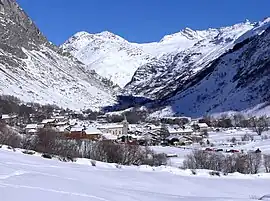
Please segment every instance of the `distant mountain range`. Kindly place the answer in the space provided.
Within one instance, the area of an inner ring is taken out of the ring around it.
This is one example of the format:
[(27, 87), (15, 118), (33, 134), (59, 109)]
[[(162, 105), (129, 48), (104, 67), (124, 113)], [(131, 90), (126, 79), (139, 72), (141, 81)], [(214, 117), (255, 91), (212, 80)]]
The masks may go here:
[[(77, 33), (66, 41), (63, 45), (57, 47), (48, 41), (25, 13), (14, 0), (0, 0), (0, 71), (0, 93), (14, 95), (25, 101), (54, 104), (73, 109), (79, 109), (88, 108), (97, 110), (103, 107), (117, 103), (117, 95), (151, 100), (146, 106), (155, 110), (154, 116), (175, 115), (187, 115), (196, 117), (208, 114), (235, 111), (256, 112), (260, 114), (269, 112), (268, 106), (269, 100), (269, 45), (269, 34), (270, 18), (266, 18), (262, 21), (257, 23), (245, 22), (217, 29), (197, 30), (186, 28), (177, 33), (165, 36), (158, 42), (139, 44), (129, 42), (121, 37), (106, 31), (95, 34), (84, 32)], [(138, 102), (134, 102), (138, 107)]]

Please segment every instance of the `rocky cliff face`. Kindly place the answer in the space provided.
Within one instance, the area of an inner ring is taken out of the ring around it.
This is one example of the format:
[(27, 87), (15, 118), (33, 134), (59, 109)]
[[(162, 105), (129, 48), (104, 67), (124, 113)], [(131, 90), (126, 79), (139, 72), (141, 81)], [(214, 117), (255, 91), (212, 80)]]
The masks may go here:
[(94, 72), (85, 70), (85, 66), (69, 55), (62, 53), (60, 49), (49, 42), (47, 40), (27, 15), (14, 0), (0, 0), (0, 90), (2, 94), (14, 95), (25, 101), (30, 101), (44, 103), (56, 104), (63, 107), (68, 107), (73, 109), (86, 108), (98, 109), (103, 106), (113, 103), (115, 101), (113, 88), (102, 81), (103, 79)]

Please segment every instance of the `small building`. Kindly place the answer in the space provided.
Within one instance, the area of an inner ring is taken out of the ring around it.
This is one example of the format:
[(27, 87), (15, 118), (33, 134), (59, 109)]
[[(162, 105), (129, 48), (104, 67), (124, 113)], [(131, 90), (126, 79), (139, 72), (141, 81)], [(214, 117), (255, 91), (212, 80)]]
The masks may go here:
[(101, 131), (94, 127), (87, 127), (84, 131), (83, 129), (83, 134), (85, 137), (85, 139), (93, 140), (97, 140), (101, 139), (102, 135)]
[(197, 126), (199, 131), (202, 132), (207, 132), (209, 130), (209, 126), (205, 123), (198, 123)]
[(58, 121), (60, 122), (56, 122), (55, 125), (58, 126), (64, 126), (69, 125), (69, 121)]
[(159, 126), (157, 126), (153, 124), (149, 124), (145, 126), (146, 129), (154, 131), (156, 130), (160, 130), (161, 128), (160, 124)]
[(174, 145), (188, 145), (192, 144), (193, 141), (192, 140), (190, 137), (177, 135), (172, 135), (166, 138), (166, 140), (167, 140), (169, 144)]
[(208, 131), (209, 131), (210, 128), (209, 127), (206, 123), (199, 123), (194, 121), (192, 122), (191, 122), (190, 126), (195, 130), (201, 132), (202, 133)]
[(36, 134), (38, 129), (38, 124), (27, 124), (25, 128), (25, 133), (28, 134)]
[(45, 125), (43, 126), (46, 127), (54, 127), (56, 123), (56, 119), (45, 119), (43, 120), (42, 120), (41, 124)]
[(35, 135), (39, 132), (38, 131), (37, 129), (29, 129), (27, 132), (27, 134), (31, 135)]
[(96, 120), (97, 120), (98, 123), (107, 123), (107, 116), (105, 115), (101, 115), (97, 116)]
[(91, 126), (86, 128), (87, 127), (83, 126), (76, 125), (72, 127), (71, 127), (69, 132), (65, 132), (68, 130), (64, 128), (65, 136), (71, 139), (83, 139), (94, 140), (98, 140), (102, 137), (102, 133), (99, 129), (92, 127)]
[(73, 139), (82, 139), (84, 138), (83, 133), (83, 129), (84, 131), (85, 127), (76, 125), (76, 126), (71, 127), (70, 132), (66, 134), (67, 137)]
[(64, 120), (68, 119), (64, 116), (55, 116), (51, 118), (56, 120), (56, 122), (66, 121)]
[(185, 136), (189, 136), (193, 134), (193, 130), (191, 128), (187, 128), (183, 129), (184, 128), (179, 128), (177, 129), (169, 129), (170, 136), (171, 135), (176, 135)]
[(16, 122), (18, 118), (18, 116), (16, 115), (6, 114), (2, 114), (1, 116), (1, 120), (7, 124), (12, 125), (14, 125)]

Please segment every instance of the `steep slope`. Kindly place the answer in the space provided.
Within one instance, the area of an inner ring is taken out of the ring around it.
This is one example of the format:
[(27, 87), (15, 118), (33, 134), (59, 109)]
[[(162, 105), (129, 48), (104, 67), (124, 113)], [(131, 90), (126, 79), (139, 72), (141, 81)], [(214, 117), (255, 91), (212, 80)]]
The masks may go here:
[(56, 104), (63, 107), (68, 107), (72, 109), (77, 109), (85, 107), (95, 109), (108, 104), (114, 103), (113, 91), (112, 87), (103, 83), (102, 78), (92, 71), (88, 72), (81, 63), (68, 54), (64, 55), (59, 48), (49, 43), (25, 13), (14, 0), (0, 0), (0, 31), (1, 35), (0, 42), (0, 93), (3, 94), (15, 95), (25, 101), (32, 101), (42, 103)]
[[(214, 61), (210, 66), (188, 80), (180, 87), (174, 93), (170, 94), (170, 98), (163, 102), (163, 104), (168, 106), (160, 112), (157, 112), (156, 115), (175, 114), (181, 115), (182, 114), (198, 117), (203, 115), (217, 113), (232, 111), (243, 111), (248, 112), (252, 111), (253, 115), (257, 113), (263, 114), (269, 114), (269, 104), (270, 92), (269, 94), (270, 80), (269, 76), (270, 72), (270, 26), (265, 26), (269, 28), (257, 35), (251, 35), (254, 37), (248, 38), (233, 47), (234, 48)], [(252, 29), (250, 33), (255, 33)]]
[[(214, 60), (231, 48), (232, 48), (238, 38), (254, 27), (250, 22), (235, 24), (234, 26), (217, 29), (212, 29), (201, 31), (195, 31), (188, 29), (183, 31), (191, 38), (196, 38), (197, 42), (189, 47), (183, 48), (165, 55), (141, 66), (138, 69), (135, 73), (132, 79), (125, 88), (125, 91), (130, 94), (145, 96), (154, 99), (160, 99), (165, 97), (176, 89), (192, 76), (209, 65)], [(172, 35), (170, 39), (171, 41), (173, 37), (178, 37)]]

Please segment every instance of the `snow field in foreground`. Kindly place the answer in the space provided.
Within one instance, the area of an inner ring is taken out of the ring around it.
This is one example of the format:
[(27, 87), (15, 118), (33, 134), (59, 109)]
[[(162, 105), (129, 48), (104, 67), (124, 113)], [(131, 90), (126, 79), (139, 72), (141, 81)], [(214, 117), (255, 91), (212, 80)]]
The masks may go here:
[(30, 201), (34, 200), (45, 201), (57, 201), (61, 200), (70, 201), (84, 201), (88, 200), (95, 201), (99, 200), (106, 201), (145, 201), (200, 200), (253, 200), (250, 198), (259, 197), (265, 194), (269, 193), (270, 178), (267, 174), (253, 175), (246, 175), (235, 174), (225, 177), (212, 177), (207, 174), (205, 170), (198, 171), (198, 175), (192, 176), (186, 171), (171, 167), (158, 167), (153, 169), (149, 167), (129, 167), (115, 168), (115, 164), (97, 163), (97, 167), (92, 167), (89, 160), (83, 159), (78, 160), (77, 163), (66, 163), (54, 160), (44, 159), (37, 155), (32, 156), (23, 154), (19, 151), (14, 152), (10, 150), (0, 149), (0, 201)]

